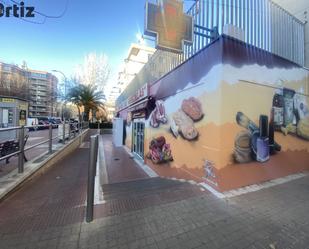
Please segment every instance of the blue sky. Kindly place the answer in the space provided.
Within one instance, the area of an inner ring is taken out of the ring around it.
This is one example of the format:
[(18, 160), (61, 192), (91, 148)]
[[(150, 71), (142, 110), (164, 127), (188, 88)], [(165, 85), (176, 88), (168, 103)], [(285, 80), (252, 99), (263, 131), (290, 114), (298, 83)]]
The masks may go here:
[[(143, 33), (144, 21), (144, 12), (145, 0), (90, 0), (86, 1), (78, 0), (68, 0), (68, 7), (64, 17), (57, 19), (46, 19), (45, 23), (40, 25), (29, 23), (13, 17), (8, 18), (4, 17), (0, 18), (1, 41), (0, 52), (0, 60), (9, 63), (21, 64), (25, 60), (29, 68), (38, 69), (48, 71), (55, 69), (63, 71), (67, 76), (71, 75), (75, 66), (83, 61), (84, 56), (90, 52), (104, 53), (108, 56), (110, 65), (115, 74), (119, 65), (124, 59), (129, 47), (132, 42), (136, 42), (136, 34), (139, 30)], [(26, 6), (34, 6), (36, 10), (48, 15), (59, 15), (65, 8), (66, 0), (24, 0)], [(27, 20), (40, 22), (44, 19), (37, 14), (35, 19), (31, 18)], [(9, 0), (0, 0), (1, 3), (14, 4)]]

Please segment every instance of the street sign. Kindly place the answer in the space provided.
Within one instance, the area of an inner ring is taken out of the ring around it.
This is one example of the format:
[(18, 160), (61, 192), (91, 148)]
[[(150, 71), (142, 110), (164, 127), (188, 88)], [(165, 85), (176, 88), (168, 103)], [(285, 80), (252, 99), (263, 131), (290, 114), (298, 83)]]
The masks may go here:
[(189, 44), (193, 44), (193, 20), (192, 16), (187, 15), (183, 13), (183, 5), (182, 1), (176, 0), (158, 0), (156, 5), (152, 3), (146, 2), (145, 21), (145, 34), (151, 36), (156, 37), (156, 47), (159, 49), (167, 50), (179, 53), (183, 51), (183, 47), (184, 43)]

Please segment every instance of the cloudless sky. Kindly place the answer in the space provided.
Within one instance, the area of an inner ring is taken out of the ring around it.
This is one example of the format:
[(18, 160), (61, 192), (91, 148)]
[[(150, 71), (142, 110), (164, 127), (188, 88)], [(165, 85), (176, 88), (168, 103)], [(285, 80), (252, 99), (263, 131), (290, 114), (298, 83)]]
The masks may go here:
[[(68, 0), (68, 7), (63, 17), (56, 19), (46, 19), (45, 23), (40, 25), (29, 23), (14, 17), (7, 18), (2, 16), (0, 19), (1, 43), (0, 50), (0, 60), (7, 63), (13, 63), (21, 65), (22, 61), (26, 61), (29, 68), (48, 71), (55, 69), (63, 71), (68, 77), (73, 73), (75, 66), (83, 62), (84, 56), (90, 52), (105, 53), (108, 57), (113, 73), (117, 73), (118, 67), (124, 59), (132, 42), (137, 42), (136, 35), (138, 31), (143, 32), (144, 26), (144, 14), (145, 0), (83, 0)], [(34, 6), (36, 10), (48, 15), (58, 15), (62, 13), (66, 5), (66, 0), (24, 0), (25, 6)], [(45, 19), (36, 13), (36, 18), (29, 18), (26, 20), (41, 22)], [(0, 2), (9, 5), (14, 4), (9, 0), (0, 0)], [(190, 1), (186, 5), (194, 3)], [(151, 2), (156, 2), (156, 0), (151, 0)]]

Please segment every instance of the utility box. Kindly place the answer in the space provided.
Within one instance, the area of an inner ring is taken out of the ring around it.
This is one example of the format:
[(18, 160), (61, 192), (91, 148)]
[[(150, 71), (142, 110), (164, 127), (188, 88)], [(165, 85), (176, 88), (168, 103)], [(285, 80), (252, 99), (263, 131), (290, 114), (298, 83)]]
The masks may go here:
[(123, 145), (123, 134), (124, 122), (122, 118), (114, 118), (113, 121), (113, 142), (115, 147), (119, 147)]

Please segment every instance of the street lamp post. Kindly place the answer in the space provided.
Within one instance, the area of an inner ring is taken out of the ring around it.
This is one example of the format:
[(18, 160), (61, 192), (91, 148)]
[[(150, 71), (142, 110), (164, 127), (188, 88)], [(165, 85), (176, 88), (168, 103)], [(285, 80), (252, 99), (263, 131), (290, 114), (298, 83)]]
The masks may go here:
[[(66, 97), (66, 88), (67, 78), (65, 74), (61, 71), (59, 70), (52, 70), (52, 72), (60, 73), (64, 78), (64, 96)], [(62, 106), (62, 120), (64, 120), (64, 113), (66, 106), (66, 99), (64, 101), (64, 106)]]

